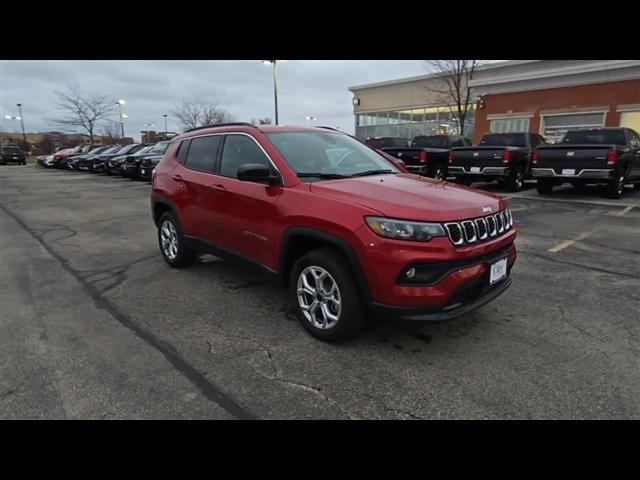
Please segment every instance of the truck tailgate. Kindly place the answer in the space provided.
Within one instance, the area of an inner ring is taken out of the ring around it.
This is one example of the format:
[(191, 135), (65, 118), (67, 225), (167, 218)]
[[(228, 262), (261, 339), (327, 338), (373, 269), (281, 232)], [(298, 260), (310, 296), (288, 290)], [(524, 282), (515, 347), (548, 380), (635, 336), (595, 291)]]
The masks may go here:
[(479, 146), (477, 147), (459, 148), (459, 147), (452, 149), (452, 162), (448, 165), (463, 167), (466, 169), (473, 166), (478, 167), (492, 166), (493, 167), (504, 166), (502, 162), (502, 155), (506, 147), (499, 147), (491, 146), (483, 147)]
[(572, 169), (578, 171), (585, 169), (607, 169), (612, 167), (607, 164), (607, 157), (608, 151), (615, 147), (611, 145), (555, 145), (551, 146), (545, 146), (537, 148), (538, 156), (538, 160), (533, 168), (553, 168), (556, 174), (562, 174), (562, 170)]

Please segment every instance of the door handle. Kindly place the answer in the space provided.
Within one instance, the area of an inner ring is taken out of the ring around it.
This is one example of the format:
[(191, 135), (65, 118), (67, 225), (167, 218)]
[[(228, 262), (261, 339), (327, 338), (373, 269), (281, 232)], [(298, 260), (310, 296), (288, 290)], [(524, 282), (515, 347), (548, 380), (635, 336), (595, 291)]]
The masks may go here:
[(178, 174), (175, 174), (171, 175), (171, 178), (176, 181), (181, 182), (182, 180), (182, 176)]
[(224, 185), (218, 184), (214, 184), (210, 185), (210, 189), (211, 189), (216, 193), (221, 194), (225, 192), (226, 192), (226, 187), (225, 189)]

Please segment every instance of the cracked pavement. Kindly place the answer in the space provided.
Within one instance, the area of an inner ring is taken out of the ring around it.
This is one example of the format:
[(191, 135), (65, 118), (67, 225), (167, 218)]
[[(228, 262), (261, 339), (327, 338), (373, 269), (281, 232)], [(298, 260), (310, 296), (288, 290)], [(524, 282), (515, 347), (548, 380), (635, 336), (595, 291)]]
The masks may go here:
[[(479, 419), (586, 418), (607, 419), (640, 418), (640, 207), (619, 215), (624, 207), (640, 200), (640, 192), (631, 191), (619, 201), (604, 200), (597, 192), (563, 189), (548, 200), (538, 200), (531, 185), (521, 194), (507, 194), (519, 231), (519, 257), (513, 272), (513, 285), (504, 295), (476, 312), (446, 323), (428, 325), (389, 321), (373, 323), (362, 337), (341, 345), (324, 344), (311, 337), (299, 326), (283, 289), (258, 272), (205, 255), (194, 267), (177, 271), (166, 266), (159, 253), (149, 209), (148, 183), (82, 173), (44, 170), (34, 166), (4, 166), (0, 168), (0, 284), (1, 288), (0, 353), (0, 418), (279, 419)], [(596, 233), (555, 254), (548, 249), (597, 226)]]

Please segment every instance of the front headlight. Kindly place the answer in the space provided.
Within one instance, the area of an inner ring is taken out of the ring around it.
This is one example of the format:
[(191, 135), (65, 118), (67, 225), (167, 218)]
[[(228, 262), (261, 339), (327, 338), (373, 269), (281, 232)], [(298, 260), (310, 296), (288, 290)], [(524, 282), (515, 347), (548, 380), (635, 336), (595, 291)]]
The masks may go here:
[(418, 222), (385, 218), (386, 217), (365, 217), (365, 220), (370, 229), (379, 236), (401, 240), (417, 241), (421, 241), (425, 242), (430, 240), (434, 237), (442, 236), (446, 235), (444, 229), (441, 224), (437, 223)]

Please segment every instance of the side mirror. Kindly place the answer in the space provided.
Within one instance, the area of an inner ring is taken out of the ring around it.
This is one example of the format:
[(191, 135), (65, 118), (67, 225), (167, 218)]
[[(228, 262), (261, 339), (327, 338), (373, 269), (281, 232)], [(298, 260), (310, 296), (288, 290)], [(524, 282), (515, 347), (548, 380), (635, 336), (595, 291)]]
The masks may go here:
[(242, 181), (249, 181), (270, 184), (280, 184), (281, 178), (277, 175), (272, 175), (271, 169), (267, 166), (262, 164), (244, 164), (239, 167), (237, 171), (237, 178)]

